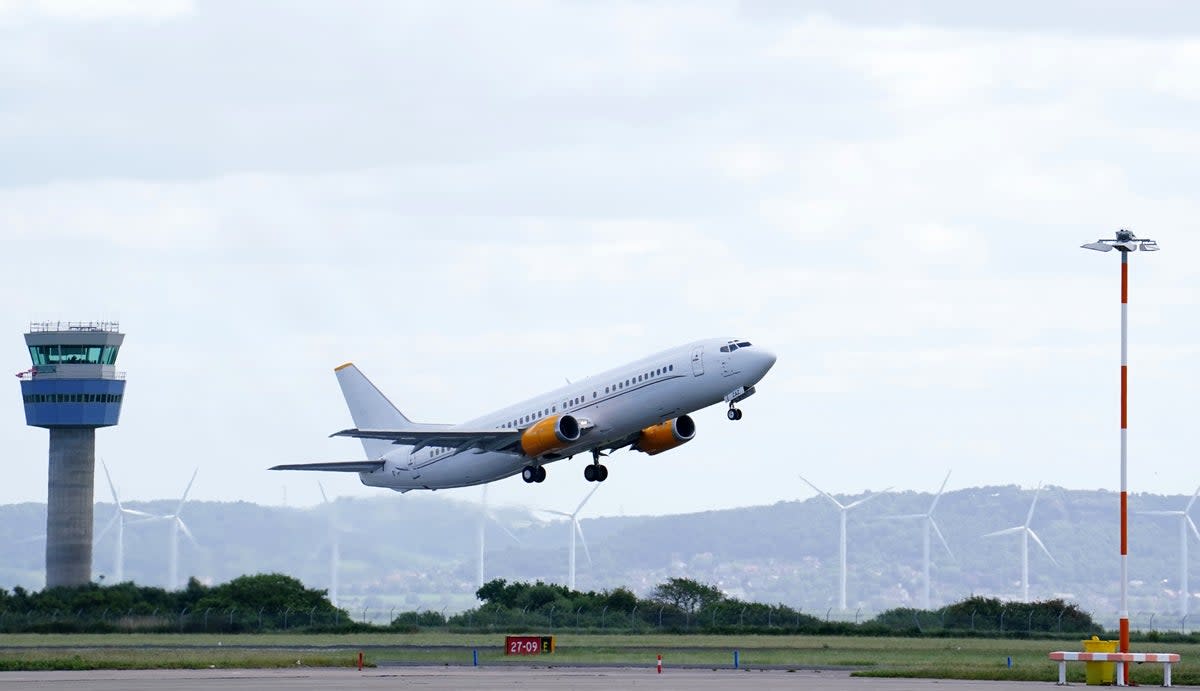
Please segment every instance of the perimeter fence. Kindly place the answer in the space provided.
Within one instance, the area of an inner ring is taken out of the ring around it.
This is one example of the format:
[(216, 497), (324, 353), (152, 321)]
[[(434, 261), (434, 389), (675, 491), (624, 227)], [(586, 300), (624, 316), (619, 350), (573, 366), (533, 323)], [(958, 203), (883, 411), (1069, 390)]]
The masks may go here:
[[(545, 607), (538, 610), (483, 607), (447, 617), (444, 612), (369, 608), (329, 612), (318, 609), (229, 608), (125, 610), (25, 611), (0, 609), (0, 633), (74, 633), (145, 632), (176, 633), (249, 633), (412, 632), (424, 630), (488, 633), (649, 633), (803, 635), (927, 636), (946, 637), (1083, 637), (1111, 635), (1104, 627), (1070, 617), (1070, 610), (1049, 611), (1037, 608), (1006, 607), (996, 613), (976, 608), (963, 613), (948, 607), (934, 611), (899, 609), (857, 621), (835, 619), (832, 611), (812, 615), (788, 607), (736, 603), (689, 612), (667, 605), (623, 610)], [(1152, 640), (1200, 640), (1197, 634), (1169, 629), (1146, 629), (1134, 633)], [(1156, 617), (1156, 621), (1171, 621), (1166, 617)]]
[(346, 612), (336, 611), (332, 613), (316, 610), (269, 609), (264, 607), (256, 610), (206, 608), (202, 610), (183, 609), (176, 611), (155, 610), (143, 611), (86, 610), (66, 611), (0, 611), (0, 633), (102, 633), (125, 632), (190, 633), (309, 632), (345, 632), (378, 630), (381, 626), (354, 620)]

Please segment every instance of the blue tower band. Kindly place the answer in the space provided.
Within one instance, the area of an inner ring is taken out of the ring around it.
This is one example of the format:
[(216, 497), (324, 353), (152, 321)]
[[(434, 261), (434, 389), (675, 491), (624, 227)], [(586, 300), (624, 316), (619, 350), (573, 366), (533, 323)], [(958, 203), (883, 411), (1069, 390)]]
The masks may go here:
[(95, 429), (118, 424), (125, 388), (125, 374), (116, 370), (116, 361), (124, 336), (115, 322), (44, 322), (31, 324), (25, 338), (33, 365), (19, 375), (27, 425), (49, 429), (49, 458), (46, 557), (46, 587), (82, 585), (91, 581), (95, 444)]

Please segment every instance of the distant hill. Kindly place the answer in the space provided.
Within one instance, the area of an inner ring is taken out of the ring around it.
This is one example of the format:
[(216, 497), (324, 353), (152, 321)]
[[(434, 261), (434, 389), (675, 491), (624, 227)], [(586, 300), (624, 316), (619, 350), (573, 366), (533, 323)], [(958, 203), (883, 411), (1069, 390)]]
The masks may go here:
[[(726, 593), (757, 601), (786, 604), (822, 615), (837, 603), (837, 511), (823, 497), (770, 505), (669, 516), (585, 518), (582, 522), (592, 560), (578, 547), (578, 588), (601, 589), (625, 585), (642, 595), (669, 576), (684, 576), (719, 585)], [(340, 528), (340, 593), (343, 601), (374, 609), (445, 608), (453, 612), (474, 603), (479, 507), (439, 496), (415, 494), (339, 500), (334, 504)], [(321, 589), (329, 586), (330, 507), (300, 509), (243, 503), (192, 502), (183, 514), (199, 546), (182, 539), (179, 574), (215, 583), (255, 572), (283, 572)], [(1031, 597), (1037, 599), (1061, 596), (1079, 603), (1102, 621), (1115, 616), (1118, 587), (1118, 501), (1112, 492), (1071, 490), (1044, 488), (1031, 525), (1060, 564), (1056, 567), (1030, 542)], [(1019, 535), (983, 538), (985, 533), (1022, 524), (1034, 492), (1009, 486), (962, 489), (944, 494), (934, 515), (955, 555), (952, 560), (933, 537), (932, 599), (935, 607), (975, 594), (1015, 600), (1019, 595)], [(888, 520), (883, 517), (927, 511), (932, 494), (904, 492), (882, 496), (849, 514), (849, 609), (867, 614), (898, 606), (919, 606), (922, 589), (921, 522)], [(487, 578), (566, 582), (568, 526), (562, 521), (546, 523), (524, 509), (500, 508), (495, 511), (519, 544), (493, 523), (487, 524)], [(1160, 627), (1177, 618), (1178, 526), (1175, 518), (1132, 516), (1130, 573), (1133, 619), (1156, 612)], [(40, 588), (43, 582), (45, 504), (0, 505), (0, 587)], [(164, 521), (127, 525), (125, 575), (140, 584), (164, 585), (168, 532)], [(1190, 496), (1137, 495), (1130, 502), (1137, 510), (1181, 510)], [(114, 540), (111, 531), (96, 544), (94, 575), (112, 574)], [(172, 500), (129, 505), (157, 515), (170, 512)], [(97, 535), (112, 516), (113, 505), (96, 504)]]

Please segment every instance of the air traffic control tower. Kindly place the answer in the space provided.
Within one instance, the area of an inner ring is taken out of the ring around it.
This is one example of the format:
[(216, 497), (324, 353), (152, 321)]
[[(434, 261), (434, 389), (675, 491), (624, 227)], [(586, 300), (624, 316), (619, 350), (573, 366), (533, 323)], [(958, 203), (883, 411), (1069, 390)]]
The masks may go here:
[(90, 582), (92, 561), (95, 429), (118, 424), (125, 385), (124, 373), (115, 371), (115, 361), (124, 337), (116, 322), (45, 322), (31, 324), (25, 338), (32, 360), (32, 367), (19, 375), (27, 424), (49, 429), (49, 459), (46, 549), (46, 587), (82, 585)]

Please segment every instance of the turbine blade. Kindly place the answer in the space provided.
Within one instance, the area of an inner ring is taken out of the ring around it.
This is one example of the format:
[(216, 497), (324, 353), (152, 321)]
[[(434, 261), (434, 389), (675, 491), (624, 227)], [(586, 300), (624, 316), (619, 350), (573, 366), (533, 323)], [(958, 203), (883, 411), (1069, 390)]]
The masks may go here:
[(1029, 509), (1024, 525), (1027, 529), (1031, 523), (1039, 494), (1040, 496), (1041, 487), (1041, 483), (1039, 483)]
[(487, 518), (497, 525), (498, 527), (516, 543), (521, 544), (521, 540), (494, 514), (489, 510), (487, 513)]
[(1196, 491), (1191, 498), (1188, 503), (1184, 510), (1185, 513), (1189, 512), (1191, 508), (1197, 499), (1198, 496), (1200, 496), (1200, 487), (1198, 487)]
[(1199, 541), (1200, 539), (1200, 530), (1197, 530), (1197, 527), (1190, 517), (1185, 515), (1188, 524), (1192, 532)]
[(1163, 510), (1148, 510), (1146, 511), (1136, 511), (1133, 513), (1140, 515), (1165, 516), (1174, 516), (1183, 515), (1184, 512)]
[(570, 515), (576, 516), (591, 497), (595, 492), (599, 489), (600, 483), (597, 482), (593, 488), (584, 498), (579, 504), (573, 514)]
[(149, 518), (154, 518), (153, 514), (134, 509), (122, 508), (121, 513), (128, 515)]
[(576, 519), (572, 518), (573, 522), (579, 538), (584, 548), (585, 554), (590, 565), (592, 564), (592, 560), (590, 553), (580, 522)]
[(110, 490), (113, 500), (117, 507), (118, 511), (121, 510), (122, 506), (116, 490), (105, 461), (102, 458), (101, 462)]
[(981, 537), (992, 537), (1017, 533), (1026, 529), (1023, 525), (1001, 530), (985, 534)]
[(923, 519), (927, 517), (927, 514), (905, 514), (903, 515), (898, 515), (882, 517), (876, 520), (883, 520), (887, 519), (896, 520), (902, 520)]
[(931, 517), (937, 507), (936, 506), (942, 495), (949, 478), (952, 471), (948, 471), (948, 472), (932, 502), (928, 513)]
[(188, 484), (180, 500), (174, 513), (175, 517), (179, 515), (186, 500), (198, 472), (198, 466), (194, 471)]
[(798, 474), (798, 477), (813, 489), (831, 502), (840, 509), (844, 509), (849, 508), (844, 506), (836, 499), (831, 495), (817, 487), (803, 476)]
[(930, 525), (948, 553), (952, 560), (957, 561), (957, 560), (949, 546), (948, 543), (937, 524), (930, 515), (929, 520)]
[(1029, 535), (1056, 567), (1060, 565), (1059, 564), (1034, 531), (1030, 529), (1027, 529)]
[(328, 504), (329, 502), (325, 491), (322, 484), (319, 480), (317, 483), (322, 497), (323, 503)]
[(187, 526), (180, 517), (176, 516), (174, 519), (176, 523), (185, 535), (192, 543), (195, 547), (199, 548), (200, 546)]
[(111, 529), (121, 515), (120, 512), (116, 512), (110, 519), (102, 530), (94, 537), (93, 543), (99, 543)]
[(520, 538), (517, 536), (510, 530), (502, 524), (500, 526), (505, 534), (509, 536), (512, 540), (518, 544), (522, 544)]
[(861, 499), (855, 501), (843, 507), (847, 510), (854, 508), (883, 495), (892, 488), (890, 487), (878, 493), (871, 493), (867, 496)]
[(561, 511), (550, 509), (535, 509), (535, 511), (561, 516), (569, 518), (572, 518), (572, 514)]

